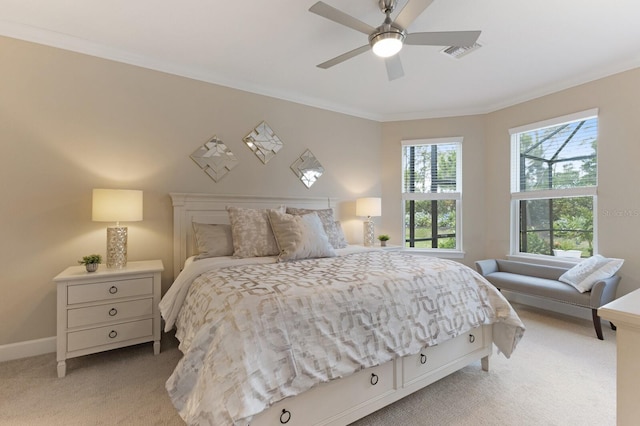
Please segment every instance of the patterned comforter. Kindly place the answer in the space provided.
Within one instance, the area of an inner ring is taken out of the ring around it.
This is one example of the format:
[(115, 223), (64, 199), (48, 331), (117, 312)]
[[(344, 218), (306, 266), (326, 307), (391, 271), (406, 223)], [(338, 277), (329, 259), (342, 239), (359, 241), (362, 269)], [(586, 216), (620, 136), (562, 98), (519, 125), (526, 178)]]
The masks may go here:
[[(499, 292), (475, 271), (457, 262), (400, 252), (378, 250), (353, 253), (337, 257), (276, 263), (273, 258), (236, 259), (222, 258), (195, 262), (184, 270), (162, 300), (160, 308), (169, 330), (175, 321), (180, 347), (184, 355), (166, 384), (171, 399), (187, 424), (241, 424), (283, 398), (296, 395), (319, 383), (347, 376), (361, 369), (378, 365), (398, 357), (418, 353), (423, 347), (443, 342), (482, 324), (493, 324), (494, 344), (508, 358), (524, 332), (524, 326), (512, 308)], [(213, 265), (209, 272), (199, 273)]]

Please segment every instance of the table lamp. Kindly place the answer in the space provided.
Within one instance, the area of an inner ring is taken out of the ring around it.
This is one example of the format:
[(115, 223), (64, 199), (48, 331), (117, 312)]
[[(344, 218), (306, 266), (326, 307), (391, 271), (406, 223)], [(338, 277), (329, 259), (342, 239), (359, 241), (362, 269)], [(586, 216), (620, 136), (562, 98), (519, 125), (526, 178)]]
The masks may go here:
[(139, 190), (93, 189), (92, 206), (92, 220), (103, 222), (116, 222), (115, 226), (108, 226), (107, 231), (107, 251), (106, 262), (107, 268), (121, 269), (125, 267), (127, 262), (127, 238), (128, 230), (126, 226), (120, 226), (120, 222), (141, 221), (143, 217), (143, 191)]
[(381, 216), (381, 198), (375, 197), (368, 197), (364, 198), (360, 198), (356, 200), (356, 216), (366, 216), (367, 220), (363, 222), (364, 244), (366, 246), (373, 246), (375, 241), (375, 234), (374, 223), (371, 219), (371, 217)]

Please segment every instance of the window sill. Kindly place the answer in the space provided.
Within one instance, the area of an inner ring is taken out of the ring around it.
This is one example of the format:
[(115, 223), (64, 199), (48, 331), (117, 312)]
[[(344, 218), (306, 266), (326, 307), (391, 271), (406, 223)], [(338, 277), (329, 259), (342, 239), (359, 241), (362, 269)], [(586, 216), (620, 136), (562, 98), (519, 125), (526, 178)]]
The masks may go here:
[(404, 248), (403, 251), (427, 256), (431, 256), (440, 258), (455, 259), (461, 259), (465, 257), (465, 252), (456, 250), (438, 250), (428, 249), (408, 248)]
[(519, 254), (509, 255), (506, 256), (508, 260), (511, 260), (537, 264), (550, 266), (569, 267), (575, 266), (578, 263), (584, 259), (580, 258), (560, 257), (551, 256), (547, 255), (534, 255), (530, 254), (518, 253)]

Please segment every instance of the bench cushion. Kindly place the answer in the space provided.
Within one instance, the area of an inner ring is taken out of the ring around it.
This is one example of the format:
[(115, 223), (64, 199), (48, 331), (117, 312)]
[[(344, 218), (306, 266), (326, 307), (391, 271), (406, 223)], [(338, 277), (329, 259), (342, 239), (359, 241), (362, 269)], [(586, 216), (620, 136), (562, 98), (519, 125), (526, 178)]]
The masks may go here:
[(552, 279), (543, 278), (518, 274), (509, 272), (493, 272), (484, 277), (497, 288), (552, 299), (584, 307), (590, 307), (590, 293), (579, 293), (575, 288), (568, 284)]

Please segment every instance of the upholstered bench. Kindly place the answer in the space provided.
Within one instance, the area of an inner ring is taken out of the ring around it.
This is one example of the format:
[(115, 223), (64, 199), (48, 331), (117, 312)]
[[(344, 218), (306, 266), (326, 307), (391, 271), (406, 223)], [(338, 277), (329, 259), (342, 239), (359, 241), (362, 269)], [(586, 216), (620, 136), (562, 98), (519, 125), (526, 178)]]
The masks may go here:
[[(591, 309), (594, 326), (598, 339), (603, 340), (601, 322), (597, 312), (598, 308), (616, 298), (616, 292), (620, 279), (615, 273), (619, 267), (615, 268), (614, 275), (607, 278), (597, 279), (589, 291), (582, 292), (573, 286), (559, 280), (570, 268), (547, 266), (522, 262), (497, 259), (489, 259), (476, 262), (477, 271), (496, 287), (500, 290), (505, 290), (553, 300), (577, 306)], [(611, 328), (615, 330), (615, 325), (611, 324)]]

